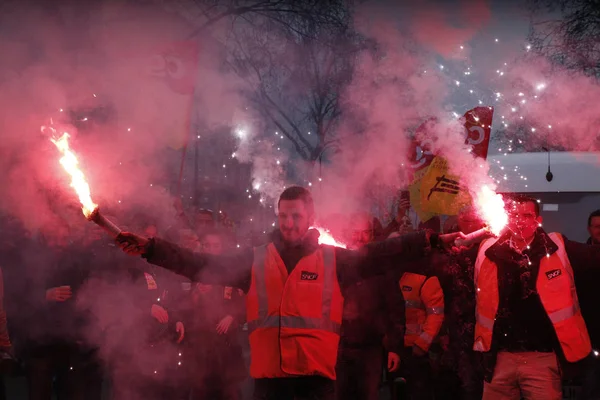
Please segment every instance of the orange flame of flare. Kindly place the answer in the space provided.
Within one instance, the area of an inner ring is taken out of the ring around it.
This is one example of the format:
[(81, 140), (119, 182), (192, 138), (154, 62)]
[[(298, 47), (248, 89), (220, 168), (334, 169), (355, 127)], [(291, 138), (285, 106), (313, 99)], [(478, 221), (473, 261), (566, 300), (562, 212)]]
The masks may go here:
[(318, 240), (319, 244), (331, 245), (336, 247), (347, 248), (346, 244), (344, 244), (335, 240), (333, 236), (325, 229), (321, 227), (311, 227), (311, 229), (316, 229), (319, 233), (320, 235)]
[(82, 210), (85, 216), (89, 217), (92, 212), (98, 207), (91, 199), (90, 187), (86, 181), (85, 176), (78, 166), (79, 162), (75, 154), (69, 149), (69, 134), (65, 132), (59, 139), (52, 138), (50, 139), (56, 146), (63, 156), (60, 158), (60, 163), (68, 174), (71, 176), (71, 181), (70, 186), (75, 189), (76, 192), (82, 205)]
[(483, 219), (487, 224), (489, 228), (494, 235), (499, 236), (502, 230), (504, 229), (508, 222), (508, 217), (503, 200), (502, 195), (498, 194), (487, 185), (483, 185), (481, 189), (476, 196), (476, 204)]

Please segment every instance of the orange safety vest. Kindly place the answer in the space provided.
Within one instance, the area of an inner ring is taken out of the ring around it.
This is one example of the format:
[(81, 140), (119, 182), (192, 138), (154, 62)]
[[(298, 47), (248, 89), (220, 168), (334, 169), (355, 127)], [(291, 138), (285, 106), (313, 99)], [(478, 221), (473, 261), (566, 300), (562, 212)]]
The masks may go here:
[(269, 378), (318, 375), (331, 379), (336, 379), (335, 370), (342, 318), (343, 300), (336, 273), (335, 247), (322, 245), (317, 251), (302, 258), (289, 275), (285, 266), (274, 245), (270, 243), (254, 249), (251, 284), (247, 297), (247, 316), (251, 356), (250, 375), (254, 378)]
[(429, 277), (419, 274), (407, 272), (403, 274), (399, 282), (400, 287), (405, 301), (406, 319), (406, 330), (404, 338), (404, 345), (408, 347), (416, 345), (425, 351), (428, 351), (431, 344), (438, 334), (443, 323), (444, 317), (444, 299), (441, 286), (437, 277)]
[[(585, 323), (580, 311), (574, 280), (572, 267), (565, 250), (564, 241), (561, 235), (556, 233), (549, 233), (549, 237), (558, 247), (557, 251), (541, 260), (536, 286), (542, 304), (553, 326), (567, 361), (576, 362), (586, 357), (592, 350), (590, 340)], [(485, 256), (485, 251), (495, 243), (498, 239), (489, 239), (481, 243), (476, 261), (474, 279), (476, 286), (476, 319), (474, 351), (486, 352), (490, 350), (493, 336), (493, 329), (499, 302), (497, 266)]]

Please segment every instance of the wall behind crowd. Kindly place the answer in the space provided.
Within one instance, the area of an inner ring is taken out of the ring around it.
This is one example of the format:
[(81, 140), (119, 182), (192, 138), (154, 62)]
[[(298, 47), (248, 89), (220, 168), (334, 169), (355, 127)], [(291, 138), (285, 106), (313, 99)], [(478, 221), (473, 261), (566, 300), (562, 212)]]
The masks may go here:
[(543, 218), (543, 223), (544, 229), (548, 232), (560, 232), (567, 236), (569, 239), (581, 242), (585, 242), (588, 238), (587, 227), (587, 219), (590, 213), (600, 208), (600, 193), (569, 193), (558, 192), (554, 193), (528, 193), (541, 200), (541, 214)]

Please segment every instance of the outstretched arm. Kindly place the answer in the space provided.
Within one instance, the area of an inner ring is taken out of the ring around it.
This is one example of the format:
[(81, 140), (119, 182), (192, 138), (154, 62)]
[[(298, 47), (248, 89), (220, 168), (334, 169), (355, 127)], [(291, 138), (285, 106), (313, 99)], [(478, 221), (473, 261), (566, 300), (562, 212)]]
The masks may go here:
[(253, 250), (249, 249), (233, 252), (229, 254), (218, 256), (194, 252), (159, 238), (148, 239), (129, 233), (123, 232), (118, 239), (119, 245), (127, 254), (140, 255), (150, 263), (170, 270), (194, 281), (225, 286), (231, 286), (242, 289), (245, 293), (250, 289), (251, 271), (253, 260)]

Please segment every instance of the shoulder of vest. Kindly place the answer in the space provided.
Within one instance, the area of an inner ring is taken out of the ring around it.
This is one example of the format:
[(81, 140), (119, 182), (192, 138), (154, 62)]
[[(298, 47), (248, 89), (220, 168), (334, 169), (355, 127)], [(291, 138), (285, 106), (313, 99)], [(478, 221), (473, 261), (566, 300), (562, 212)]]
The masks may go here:
[(558, 232), (550, 232), (552, 233), (547, 233), (547, 236), (551, 238), (554, 242), (556, 238), (557, 239), (563, 243), (564, 243), (564, 238), (562, 234)]
[(479, 245), (478, 252), (486, 251), (489, 248), (495, 244), (496, 244), (499, 238), (497, 237), (493, 238), (484, 239)]

